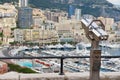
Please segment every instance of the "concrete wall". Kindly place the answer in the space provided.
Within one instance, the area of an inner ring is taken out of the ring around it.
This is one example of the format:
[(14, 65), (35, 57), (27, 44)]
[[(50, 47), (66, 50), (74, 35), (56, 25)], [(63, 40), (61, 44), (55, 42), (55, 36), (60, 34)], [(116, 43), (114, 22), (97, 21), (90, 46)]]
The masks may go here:
[[(9, 72), (11, 73), (7, 73), (3, 75), (0, 75), (0, 80), (89, 80), (89, 73), (65, 73), (65, 75), (61, 75), (63, 76), (56, 74), (58, 73), (52, 73), (38, 74), (24, 74), (13, 72)], [(101, 80), (120, 80), (120, 72), (114, 72), (110, 73), (106, 72), (107, 73), (101, 73)]]

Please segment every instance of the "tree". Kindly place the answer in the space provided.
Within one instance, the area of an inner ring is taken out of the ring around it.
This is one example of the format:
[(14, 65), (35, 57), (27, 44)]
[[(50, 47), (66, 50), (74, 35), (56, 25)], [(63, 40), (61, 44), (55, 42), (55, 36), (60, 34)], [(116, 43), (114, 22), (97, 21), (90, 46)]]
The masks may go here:
[(3, 37), (4, 36), (2, 31), (1, 33), (0, 31), (0, 37)]
[(2, 45), (2, 41), (0, 41), (0, 45)]
[(8, 63), (9, 71), (15, 71), (21, 73), (38, 73), (34, 71), (29, 68), (25, 67), (22, 67), (18, 65), (14, 64)]

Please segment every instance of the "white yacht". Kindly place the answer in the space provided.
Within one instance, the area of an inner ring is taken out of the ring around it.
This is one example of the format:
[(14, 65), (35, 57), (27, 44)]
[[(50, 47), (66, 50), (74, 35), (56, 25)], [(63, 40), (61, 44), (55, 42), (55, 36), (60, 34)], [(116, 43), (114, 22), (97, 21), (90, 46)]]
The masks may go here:
[(57, 47), (54, 45), (46, 45), (46, 48), (51, 49), (53, 49)]
[(113, 44), (109, 44), (108, 47), (111, 48), (115, 48), (113, 49), (120, 48), (120, 44), (115, 44), (117, 43)]
[(87, 43), (81, 42), (77, 44), (77, 46), (81, 46), (82, 48), (86, 48), (91, 47), (91, 43)]
[(39, 46), (33, 46), (32, 49), (39, 49)]
[(58, 49), (64, 48), (64, 46), (63, 45), (59, 43), (60, 44), (56, 44), (55, 47)]
[(120, 44), (115, 43), (103, 42), (100, 44), (99, 45), (101, 46), (111, 48), (115, 49), (120, 48)]
[(64, 48), (74, 48), (76, 47), (70, 44), (66, 43), (62, 46), (64, 46)]

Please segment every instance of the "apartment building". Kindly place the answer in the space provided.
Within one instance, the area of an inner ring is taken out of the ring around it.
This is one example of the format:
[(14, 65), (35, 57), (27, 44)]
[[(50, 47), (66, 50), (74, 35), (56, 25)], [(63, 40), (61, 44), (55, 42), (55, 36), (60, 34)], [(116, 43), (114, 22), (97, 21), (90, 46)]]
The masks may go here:
[(54, 30), (49, 30), (35, 29), (15, 29), (14, 31), (15, 41), (20, 41), (25, 42), (23, 41), (34, 42), (32, 43), (36, 42), (42, 44), (43, 43), (47, 43), (58, 42), (58, 35), (56, 31)]
[(97, 18), (102, 21), (105, 26), (105, 30), (108, 32), (110, 32), (112, 29), (113, 24), (114, 26), (114, 19), (113, 18), (109, 18), (99, 17)]

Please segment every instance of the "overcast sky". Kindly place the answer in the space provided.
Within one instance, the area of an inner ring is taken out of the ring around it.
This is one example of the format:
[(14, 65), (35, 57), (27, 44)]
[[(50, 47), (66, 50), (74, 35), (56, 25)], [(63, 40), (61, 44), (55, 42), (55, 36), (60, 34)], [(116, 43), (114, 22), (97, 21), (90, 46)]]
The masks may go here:
[(114, 4), (120, 5), (120, 0), (107, 0), (110, 2)]

